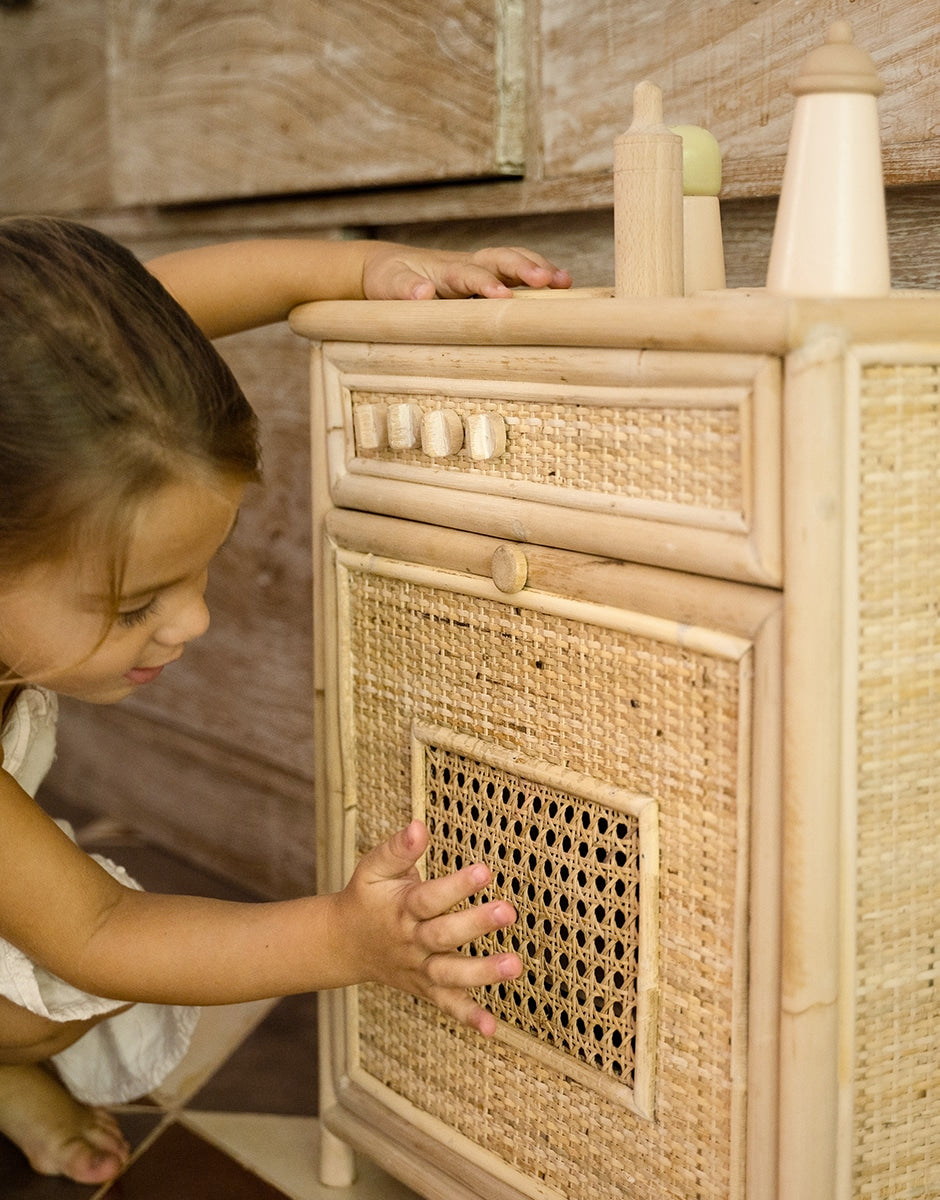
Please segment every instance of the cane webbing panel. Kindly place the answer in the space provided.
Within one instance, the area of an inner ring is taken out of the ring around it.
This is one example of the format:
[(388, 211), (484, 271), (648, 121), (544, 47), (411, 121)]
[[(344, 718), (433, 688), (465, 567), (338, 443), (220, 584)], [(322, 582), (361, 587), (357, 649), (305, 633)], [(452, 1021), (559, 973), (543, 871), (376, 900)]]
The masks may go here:
[(940, 487), (940, 372), (935, 365), (868, 365), (862, 372), (859, 495), (859, 590), (857, 948), (854, 1197), (893, 1200), (940, 1195), (940, 1068), (938, 1064), (940, 925), (940, 751)]
[(440, 586), (339, 566), (341, 673), (346, 744), (344, 770), (355, 806), (360, 851), (386, 837), (411, 819), (411, 730), (417, 719), (539, 760), (549, 755), (561, 766), (657, 800), (660, 844), (659, 977), (661, 1034), (655, 1047), (655, 1120), (645, 1118), (510, 1044), (457, 1030), (433, 1008), (381, 987), (360, 987), (351, 1016), (357, 1079), (376, 1080), (380, 1099), (384, 1088), (480, 1148), (483, 1158), (531, 1181), (531, 1195), (598, 1200), (624, 1196), (718, 1200), (740, 1195), (743, 1121), (733, 1096), (740, 1087), (746, 1013), (735, 1000), (737, 872), (747, 847), (739, 804), (742, 713), (749, 712), (749, 655), (742, 663), (654, 638), (449, 590), (459, 585), (442, 573)]
[[(507, 439), (505, 452), (490, 461), (472, 461), (465, 452), (433, 460), (435, 472), (472, 473), (491, 480), (526, 481), (562, 491), (590, 493), (708, 509), (740, 516), (748, 507), (743, 476), (744, 433), (741, 408), (748, 396), (746, 389), (716, 388), (710, 405), (707, 388), (701, 387), (702, 404), (669, 404), (660, 396), (657, 404), (643, 405), (625, 395), (622, 406), (585, 405), (570, 401), (533, 400), (510, 394), (504, 398), (478, 399), (448, 392), (439, 396), (352, 390), (353, 412), (358, 404), (411, 404), (426, 413), (442, 407), (455, 412), (463, 419), (472, 414), (490, 413), (505, 421)], [(372, 461), (405, 464), (428, 469), (433, 464), (420, 450), (385, 449), (368, 454)]]
[[(649, 1028), (656, 1001), (655, 947), (640, 943), (655, 938), (658, 894), (655, 802), (601, 786), (584, 777), (518, 756), (504, 756), (489, 744), (420, 723), (414, 730), (412, 771), (415, 814), (427, 822), (431, 837), (426, 866), (429, 877), (443, 875), (479, 858), (494, 864), (493, 894), (507, 896), (517, 908), (516, 926), (479, 940), (470, 952), (509, 950), (519, 953), (527, 966), (522, 977), (494, 988), (480, 998), (503, 1023), (501, 1036), (521, 1033), (531, 1040), (520, 1049), (544, 1060), (560, 1072), (648, 1115), (652, 1108), (651, 1066), (647, 1060), (656, 1030)], [(641, 924), (641, 894), (647, 919)]]

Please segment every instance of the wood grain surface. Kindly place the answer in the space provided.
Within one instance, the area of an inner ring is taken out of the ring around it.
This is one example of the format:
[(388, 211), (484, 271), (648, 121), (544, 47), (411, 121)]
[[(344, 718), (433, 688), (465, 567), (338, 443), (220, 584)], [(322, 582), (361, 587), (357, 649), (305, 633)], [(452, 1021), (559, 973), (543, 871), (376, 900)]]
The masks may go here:
[(520, 39), (511, 17), (518, 5), (488, 0), (345, 0), (279, 0), (274, 5), (222, 0), (140, 0), (132, 5), (112, 5), (112, 104), (116, 198), (120, 203), (168, 202), (488, 176), (519, 171), (519, 142), (503, 117), (504, 90), (518, 108), (512, 63)]

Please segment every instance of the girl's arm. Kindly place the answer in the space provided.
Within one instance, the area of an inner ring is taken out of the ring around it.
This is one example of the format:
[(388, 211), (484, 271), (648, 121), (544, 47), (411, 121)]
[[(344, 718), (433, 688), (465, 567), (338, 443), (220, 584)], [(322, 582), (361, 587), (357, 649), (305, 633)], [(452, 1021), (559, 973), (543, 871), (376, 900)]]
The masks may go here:
[(512, 286), (567, 288), (572, 284), (569, 274), (534, 252), (518, 248), (488, 248), (472, 253), (420, 249), (380, 241), (318, 241), (299, 239), (262, 239), (255, 241), (217, 244), (158, 257), (145, 264), (211, 338), (285, 319), (292, 308), (305, 301), (337, 299), (414, 299), (453, 298), (479, 295), (498, 299), (512, 296)]
[(433, 1001), (454, 1018), (489, 1035), (496, 1023), (469, 995), (467, 989), (517, 977), (522, 965), (513, 953), (471, 957), (458, 952), (458, 947), (515, 920), (513, 906), (502, 900), (454, 909), (490, 883), (490, 870), (479, 864), (437, 880), (421, 881), (415, 866), (427, 843), (427, 831), (418, 821), (361, 859), (348, 885), (339, 893), (280, 902), (246, 904), (140, 892), (125, 888), (73, 844), (4, 771), (0, 771), (0, 811), (4, 835), (0, 842), (0, 933), (35, 961), (80, 989), (120, 1001), (197, 1004), (229, 1003), (377, 981)]

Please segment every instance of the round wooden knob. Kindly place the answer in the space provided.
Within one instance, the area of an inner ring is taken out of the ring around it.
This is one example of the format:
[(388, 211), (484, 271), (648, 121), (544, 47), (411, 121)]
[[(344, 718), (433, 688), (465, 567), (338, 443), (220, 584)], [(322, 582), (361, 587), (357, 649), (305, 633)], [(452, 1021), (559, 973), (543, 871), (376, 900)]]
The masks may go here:
[(497, 588), (505, 593), (513, 593), (521, 591), (527, 585), (528, 565), (525, 553), (515, 544), (502, 544), (494, 551), (491, 562), (491, 573), (493, 581)]
[(420, 428), (422, 451), (431, 458), (444, 458), (454, 455), (460, 450), (463, 443), (463, 424), (458, 414), (451, 410), (444, 409), (427, 412), (423, 415)]
[(360, 453), (372, 453), (383, 450), (388, 445), (387, 415), (385, 406), (377, 404), (360, 404), (355, 407), (353, 415), (356, 451)]
[(484, 413), (477, 413), (467, 416), (465, 423), (466, 431), (466, 446), (469, 457), (475, 461), (487, 461), (498, 457), (504, 453), (506, 445), (506, 430), (504, 418), (498, 414)]
[(407, 450), (416, 447), (420, 439), (421, 410), (415, 405), (408, 403), (397, 403), (389, 406), (387, 410), (387, 441), (393, 450)]

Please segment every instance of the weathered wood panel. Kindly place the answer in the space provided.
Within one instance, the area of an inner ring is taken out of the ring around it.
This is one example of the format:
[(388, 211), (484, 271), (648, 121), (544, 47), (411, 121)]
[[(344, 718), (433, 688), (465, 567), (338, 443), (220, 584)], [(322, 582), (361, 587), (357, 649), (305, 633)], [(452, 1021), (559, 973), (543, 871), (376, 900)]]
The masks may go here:
[(106, 204), (109, 197), (109, 162), (105, 38), (106, 0), (47, 0), (42, 4), (19, 9), (0, 9), (0, 212), (71, 209)]
[(118, 203), (174, 202), (488, 176), (520, 170), (523, 91), (521, 73), (523, 0), (277, 0), (276, 4), (247, 0), (140, 0), (111, 7), (112, 105), (115, 197)]
[(203, 868), (274, 899), (310, 893), (315, 889), (315, 827), (311, 783), (195, 733), (186, 733), (120, 705), (91, 712), (88, 707), (65, 701), (60, 722), (59, 757), (43, 789), (45, 806), (55, 815), (57, 795), (86, 810), (106, 814)]
[(545, 177), (557, 178), (609, 168), (613, 138), (631, 123), (633, 86), (647, 77), (663, 88), (666, 123), (693, 123), (708, 126), (723, 147), (724, 195), (758, 195), (779, 190), (795, 101), (788, 88), (808, 51), (824, 41), (831, 22), (849, 18), (856, 42), (871, 54), (887, 88), (880, 102), (886, 174), (888, 184), (908, 184), (940, 179), (940, 97), (936, 84), (940, 63), (940, 27), (935, 0), (874, 0), (858, 4), (843, 0), (729, 0), (701, 7), (686, 0), (636, 0), (628, 5), (607, 0), (542, 0), (541, 101)]

